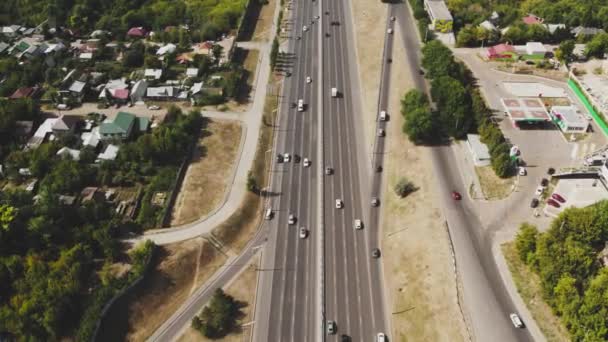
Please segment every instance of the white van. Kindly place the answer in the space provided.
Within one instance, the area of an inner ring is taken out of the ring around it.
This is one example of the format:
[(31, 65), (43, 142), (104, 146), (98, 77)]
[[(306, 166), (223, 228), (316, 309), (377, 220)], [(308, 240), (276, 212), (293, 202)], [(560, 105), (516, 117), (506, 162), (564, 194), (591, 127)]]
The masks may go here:
[(379, 120), (382, 121), (386, 121), (387, 119), (387, 112), (384, 110), (380, 112), (379, 116)]
[(297, 107), (297, 111), (299, 112), (303, 112), (304, 110), (304, 104), (303, 99), (299, 99), (298, 102)]
[(267, 220), (271, 220), (273, 216), (273, 213), (271, 208), (267, 208), (265, 212), (265, 219)]

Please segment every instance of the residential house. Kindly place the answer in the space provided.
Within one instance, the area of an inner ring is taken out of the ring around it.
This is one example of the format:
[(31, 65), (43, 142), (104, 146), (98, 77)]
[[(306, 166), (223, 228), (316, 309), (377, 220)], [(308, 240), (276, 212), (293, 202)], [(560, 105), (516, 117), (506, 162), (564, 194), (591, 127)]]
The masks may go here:
[(3, 52), (7, 51), (10, 46), (10, 45), (4, 42), (0, 42), (0, 54), (5, 53)]
[(490, 59), (497, 59), (512, 58), (517, 55), (513, 46), (509, 44), (499, 44), (488, 48), (486, 52), (486, 57)]
[(75, 149), (72, 149), (67, 147), (63, 147), (55, 154), (64, 158), (70, 158), (73, 160), (78, 161), (80, 157), (80, 151)]
[(186, 71), (186, 76), (189, 77), (197, 77), (199, 72), (199, 69), (197, 68), (187, 68)]
[(13, 99), (29, 98), (34, 96), (37, 92), (37, 88), (33, 87), (21, 87), (23, 88), (19, 88), (8, 98)]
[(127, 89), (117, 89), (114, 91), (113, 98), (115, 102), (115, 103), (124, 104), (128, 103), (129, 99), (129, 90)]
[(146, 36), (147, 32), (143, 27), (133, 27), (129, 29), (127, 33), (127, 36), (131, 38), (142, 38)]
[(81, 203), (86, 203), (92, 201), (97, 202), (101, 202), (105, 200), (105, 195), (103, 191), (97, 187), (86, 187), (80, 192)]
[(488, 31), (496, 31), (497, 29), (495, 25), (490, 21), (488, 20), (484, 20), (479, 26), (484, 29)]
[(424, 6), (429, 16), (431, 23), (432, 29), (439, 32), (444, 33), (452, 32), (453, 28), (453, 18), (446, 4), (443, 0), (424, 0)]
[(157, 100), (168, 100), (172, 99), (176, 97), (178, 93), (178, 89), (172, 86), (162, 86), (158, 87), (148, 87), (146, 91), (146, 97), (150, 99)]
[(104, 85), (97, 88), (102, 88), (98, 98), (103, 100), (104, 99), (110, 99), (114, 98), (116, 91), (123, 89), (128, 89), (129, 85), (127, 84), (125, 78), (119, 79), (111, 80)]
[(537, 16), (533, 14), (528, 14), (526, 17), (522, 18), (522, 21), (526, 24), (528, 25), (541, 24), (544, 22), (544, 19)]
[(107, 33), (109, 32), (102, 30), (95, 30), (90, 34), (90, 38), (98, 38), (103, 37), (109, 34)]
[(143, 100), (143, 98), (146, 94), (148, 84), (146, 80), (140, 80), (135, 83), (131, 89), (131, 95), (130, 93), (131, 102), (134, 103), (138, 102)]
[(592, 36), (596, 35), (600, 33), (605, 33), (604, 29), (588, 27), (579, 26), (574, 28), (570, 32), (577, 38), (580, 36)]
[(98, 154), (98, 156), (96, 162), (98, 163), (102, 161), (112, 161), (116, 159), (119, 149), (119, 147), (115, 145), (109, 144), (106, 148), (102, 153)]
[(22, 27), (19, 25), (12, 25), (8, 26), (4, 26), (0, 28), (0, 33), (5, 36), (9, 38), (13, 38), (17, 36), (19, 33), (19, 29)]
[(525, 50), (527, 55), (538, 58), (544, 58), (547, 52), (547, 50), (543, 44), (539, 42), (527, 42), (525, 46)]
[(161, 47), (157, 50), (156, 55), (161, 56), (163, 56), (167, 54), (170, 54), (176, 51), (177, 47), (176, 45), (170, 43), (166, 45)]
[(58, 198), (59, 202), (63, 205), (68, 206), (72, 206), (75, 202), (76, 198), (75, 196), (65, 195), (59, 195)]
[(111, 120), (107, 120), (100, 125), (99, 132), (102, 140), (117, 139), (123, 140), (129, 138), (134, 131), (135, 130), (139, 130), (139, 125), (137, 116), (133, 114), (125, 112), (120, 112)]
[(71, 115), (67, 115), (63, 114), (52, 124), (51, 128), (54, 135), (57, 136), (75, 132), (82, 120), (81, 116)]
[(101, 137), (99, 131), (99, 126), (95, 127), (93, 127), (90, 132), (85, 132), (81, 134), (82, 145), (85, 147), (90, 147), (96, 149), (101, 141)]
[(147, 80), (158, 80), (162, 77), (163, 71), (162, 69), (145, 69), (144, 74), (144, 78)]
[(46, 141), (48, 137), (52, 134), (52, 128), (54, 124), (58, 119), (56, 118), (49, 118), (44, 121), (38, 128), (35, 132), (33, 136), (28, 140), (27, 147), (30, 148), (36, 148), (45, 141)]
[(51, 44), (44, 44), (46, 45), (46, 49), (44, 49), (43, 53), (46, 54), (50, 54), (58, 52), (63, 50), (67, 47), (61, 42), (57, 42), (59, 43)]
[(91, 52), (83, 52), (78, 55), (79, 60), (85, 61), (92, 60), (93, 56), (93, 53)]
[(69, 91), (69, 95), (72, 100), (78, 103), (82, 103), (84, 96), (86, 84), (86, 82), (78, 81), (74, 81), (70, 86), (68, 90)]
[(554, 34), (558, 29), (564, 30), (566, 29), (566, 25), (564, 24), (544, 24), (545, 27), (550, 34)]

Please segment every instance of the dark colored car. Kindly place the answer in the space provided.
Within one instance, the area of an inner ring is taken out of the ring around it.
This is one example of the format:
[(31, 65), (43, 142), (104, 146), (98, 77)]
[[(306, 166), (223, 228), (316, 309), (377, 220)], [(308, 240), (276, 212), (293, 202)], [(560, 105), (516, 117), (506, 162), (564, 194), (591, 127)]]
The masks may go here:
[(278, 164), (279, 163), (283, 163), (284, 159), (283, 161), (283, 156), (279, 154), (278, 154), (276, 158)]
[(553, 175), (555, 173), (555, 169), (551, 167), (551, 168), (548, 169), (547, 174), (549, 175)]
[(392, 59), (390, 58), (388, 58), (387, 61), (387, 63), (390, 63), (388, 64), (392, 63)]
[(297, 106), (298, 105), (294, 102), (293, 101), (290, 105), (291, 108), (296, 108)]
[(341, 336), (341, 342), (351, 342), (351, 340), (350, 336), (343, 334)]
[(331, 24), (333, 26), (339, 26), (340, 24), (340, 22), (338, 21), (332, 21)]
[(381, 165), (377, 165), (375, 168), (375, 171), (378, 173), (382, 172), (383, 169)]
[(378, 207), (380, 204), (380, 202), (378, 198), (377, 197), (373, 197), (371, 201), (371, 205), (374, 207)]
[(325, 174), (328, 175), (332, 175), (333, 173), (333, 169), (330, 167), (326, 167), (325, 170)]
[(328, 33), (325, 33), (325, 37), (330, 37), (330, 33), (326, 32)]
[(530, 204), (531, 209), (532, 208), (536, 208), (539, 204), (539, 200), (537, 198), (533, 198)]
[(541, 185), (544, 187), (548, 186), (549, 182), (548, 179), (544, 178), (541, 181)]
[(551, 195), (551, 199), (552, 198), (558, 201), (559, 202), (564, 203), (566, 202), (565, 198), (558, 194), (558, 193), (554, 193)]
[(301, 156), (297, 154), (294, 154), (294, 161), (295, 163), (299, 163), (301, 160)]
[(459, 192), (455, 191), (453, 191), (451, 195), (454, 200), (461, 200), (462, 198), (461, 194)]
[(379, 258), (381, 254), (379, 249), (378, 248), (374, 248), (373, 250), (372, 248), (372, 257), (375, 258)]
[(560, 204), (556, 201), (553, 199), (548, 199), (547, 202), (547, 204), (552, 206), (556, 208), (559, 208), (560, 206)]

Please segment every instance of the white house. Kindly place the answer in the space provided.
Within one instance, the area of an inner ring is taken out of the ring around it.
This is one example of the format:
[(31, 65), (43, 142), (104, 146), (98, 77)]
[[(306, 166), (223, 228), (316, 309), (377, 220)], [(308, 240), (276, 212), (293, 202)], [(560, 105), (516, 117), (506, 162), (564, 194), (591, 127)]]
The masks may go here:
[(547, 51), (547, 50), (543, 44), (539, 42), (527, 42), (525, 47), (526, 53), (527, 54), (529, 55), (540, 56), (544, 57), (546, 55)]
[(187, 68), (186, 71), (186, 76), (189, 77), (197, 77), (198, 75), (199, 69), (197, 68)]
[(55, 154), (62, 157), (68, 157), (76, 161), (78, 161), (79, 160), (80, 152), (79, 150), (73, 149), (67, 147), (63, 147)]
[(145, 69), (144, 73), (144, 77), (147, 79), (151, 79), (156, 80), (160, 79), (162, 76), (162, 69)]
[(169, 54), (175, 52), (176, 48), (177, 48), (176, 45), (170, 43), (166, 45), (159, 48), (156, 53), (159, 56), (164, 56), (165, 54)]
[(550, 114), (553, 120), (556, 124), (563, 132), (568, 133), (584, 133), (587, 131), (589, 124), (588, 120), (579, 113), (577, 111), (576, 107), (570, 106), (552, 106)]
[(117, 156), (119, 149), (119, 147), (115, 145), (109, 144), (106, 148), (104, 152), (99, 154), (97, 158), (96, 162), (105, 161), (109, 161), (114, 160)]
[(139, 80), (132, 87), (130, 96), (133, 103), (140, 101), (141, 101), (146, 94), (148, 84), (146, 80)]
[(473, 134), (467, 134), (467, 144), (472, 155), (475, 166), (485, 166), (490, 165), (490, 156), (488, 148), (485, 144), (480, 141), (480, 136)]
[(493, 31), (497, 30), (496, 26), (490, 21), (489, 20), (485, 20), (479, 25), (480, 27), (485, 29), (489, 31)]

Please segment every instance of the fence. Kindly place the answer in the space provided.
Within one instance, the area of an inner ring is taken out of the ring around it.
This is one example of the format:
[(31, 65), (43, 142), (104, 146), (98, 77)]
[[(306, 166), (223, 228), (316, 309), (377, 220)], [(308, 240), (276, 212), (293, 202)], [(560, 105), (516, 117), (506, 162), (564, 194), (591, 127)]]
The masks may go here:
[(172, 190), (165, 208), (161, 222), (161, 227), (165, 228), (170, 227), (171, 219), (174, 205), (178, 195), (181, 189), (184, 178), (192, 157), (192, 152), (195, 147), (197, 140), (195, 139), (188, 148), (188, 151), (177, 173), (173, 188)]

